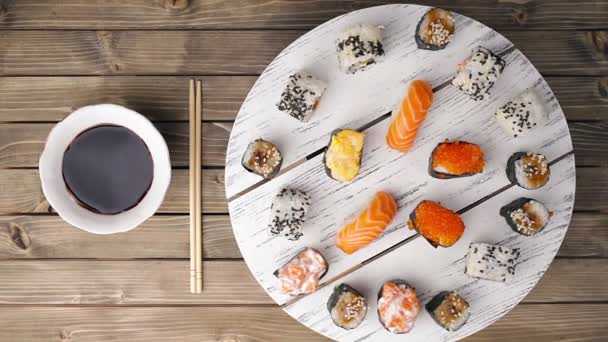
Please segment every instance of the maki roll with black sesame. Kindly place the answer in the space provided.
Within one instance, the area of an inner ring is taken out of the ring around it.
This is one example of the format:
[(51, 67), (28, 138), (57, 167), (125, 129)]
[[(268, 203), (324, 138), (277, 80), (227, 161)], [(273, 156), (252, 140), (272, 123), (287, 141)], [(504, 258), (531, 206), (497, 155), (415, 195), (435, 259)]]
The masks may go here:
[(419, 303), (415, 289), (402, 280), (396, 279), (384, 283), (378, 294), (378, 314), (379, 320), (383, 327), (388, 331), (395, 334), (401, 334), (409, 332), (413, 327), (421, 307)]
[(550, 168), (546, 157), (540, 153), (526, 152), (516, 152), (508, 159), (506, 171), (507, 177), (511, 183), (519, 186), (525, 189), (531, 190), (539, 188), (547, 184), (550, 178)]
[(327, 308), (334, 324), (339, 327), (348, 330), (357, 328), (363, 321), (367, 312), (367, 302), (365, 297), (352, 287), (344, 283), (343, 283), (335, 288), (327, 303)]
[(515, 248), (513, 249), (496, 245), (492, 245), (484, 243), (470, 243), (468, 253), (466, 259), (465, 274), (475, 278), (507, 283), (511, 281), (514, 276), (518, 258), (520, 254), (519, 249)]
[(325, 166), (326, 173), (333, 179), (344, 182), (350, 182), (357, 176), (360, 170), (365, 134), (351, 129), (336, 130), (331, 136), (329, 144), (326, 150), (323, 161)]
[(308, 122), (319, 102), (321, 97), (327, 86), (323, 81), (317, 79), (310, 74), (302, 73), (296, 73), (291, 75), (285, 89), (281, 95), (280, 100), (277, 106), (279, 110), (302, 122)]
[(373, 64), (377, 63), (382, 60), (384, 56), (383, 41), (383, 35), (384, 27), (366, 24), (360, 24), (352, 27), (341, 33), (337, 40), (337, 47), (338, 59), (341, 70), (347, 73), (355, 73), (364, 69)]
[(500, 209), (500, 215), (504, 217), (506, 221), (513, 231), (525, 236), (531, 236), (536, 234), (543, 230), (548, 223), (552, 214), (542, 203), (533, 199), (521, 197), (506, 205)]
[(541, 100), (537, 94), (533, 89), (529, 89), (498, 109), (495, 113), (495, 117), (499, 125), (509, 136), (516, 137), (525, 135), (535, 128), (543, 125), (546, 121), (546, 117)]
[(271, 205), (271, 216), (269, 225), (271, 236), (282, 236), (293, 241), (297, 240), (303, 235), (302, 231), (302, 227), (305, 221), (306, 215), (309, 209), (311, 201), (311, 197), (306, 192), (299, 190), (284, 188), (276, 195)]
[(284, 293), (292, 295), (297, 295), (311, 293), (317, 290), (319, 285), (319, 280), (328, 272), (328, 264), (325, 258), (315, 249), (308, 247), (301, 251), (286, 264), (274, 272), (281, 284), (280, 290)]
[(267, 179), (274, 177), (280, 169), (283, 159), (280, 150), (273, 144), (267, 141), (261, 139), (257, 139), (248, 145), (242, 159), (242, 166), (248, 171)]
[(410, 219), (408, 225), (410, 229), (414, 229), (428, 241), (433, 246), (450, 247), (460, 239), (464, 232), (465, 226), (459, 214), (432, 201), (425, 200), (420, 203), (410, 215)]
[(485, 164), (484, 153), (478, 145), (463, 141), (456, 141), (452, 142), (446, 141), (438, 144), (433, 151), (429, 160), (429, 165), (428, 169), (429, 175), (435, 178), (444, 179), (464, 177), (471, 176), (482, 172)]
[(454, 291), (450, 292), (444, 291), (434, 297), (426, 306), (427, 311), (438, 325), (449, 331), (455, 331), (461, 328), (466, 323), (470, 316), (470, 307), (468, 302), (464, 298)]
[(452, 84), (457, 87), (465, 94), (475, 101), (482, 100), (489, 94), (489, 90), (493, 87), (505, 68), (506, 62), (486, 48), (478, 47), (473, 51), (472, 55), (459, 66), (459, 70), (456, 76), (452, 81)]
[(455, 21), (450, 11), (448, 11), (438, 8), (433, 8), (423, 15), (416, 28), (415, 39), (417, 44), (420, 49), (431, 50), (439, 50), (443, 49), (452, 41), (455, 30)]

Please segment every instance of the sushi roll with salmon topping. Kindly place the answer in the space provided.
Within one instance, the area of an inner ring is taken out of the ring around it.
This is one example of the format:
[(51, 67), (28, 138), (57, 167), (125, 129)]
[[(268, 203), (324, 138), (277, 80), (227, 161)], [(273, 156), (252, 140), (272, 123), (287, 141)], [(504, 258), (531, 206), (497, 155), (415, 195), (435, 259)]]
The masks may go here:
[(478, 145), (463, 141), (457, 141), (451, 142), (447, 141), (438, 144), (433, 151), (429, 160), (428, 172), (433, 178), (445, 179), (472, 176), (482, 172), (485, 164), (484, 157), (484, 153)]
[(499, 282), (509, 283), (514, 278), (517, 262), (521, 252), (516, 248), (511, 248), (483, 243), (470, 243), (465, 264), (465, 273), (471, 277)]
[(543, 230), (547, 225), (552, 214), (542, 203), (533, 199), (522, 197), (511, 202), (500, 209), (500, 215), (504, 217), (508, 225), (517, 233), (526, 236), (531, 236), (536, 234)]
[(529, 89), (513, 99), (498, 109), (495, 113), (495, 117), (499, 125), (505, 133), (515, 138), (526, 135), (535, 128), (543, 125), (547, 120), (543, 105), (538, 95), (533, 89)]
[(280, 288), (281, 292), (295, 296), (314, 292), (319, 286), (319, 279), (323, 277), (328, 271), (328, 265), (324, 257), (315, 249), (308, 247), (301, 251), (286, 264), (273, 273), (281, 283)]
[(423, 15), (416, 28), (415, 38), (418, 48), (428, 50), (439, 50), (443, 49), (452, 41), (455, 30), (455, 21), (450, 11), (445, 10), (438, 8), (432, 8)]
[(277, 106), (279, 110), (302, 122), (308, 122), (316, 108), (327, 85), (322, 81), (309, 74), (303, 73), (296, 73), (291, 75), (285, 89), (280, 96), (280, 100)]
[(426, 306), (427, 311), (438, 325), (449, 331), (455, 331), (461, 328), (468, 320), (471, 312), (469, 303), (455, 291), (449, 292), (445, 290), (434, 297)]
[(336, 43), (339, 65), (342, 71), (352, 74), (365, 69), (370, 65), (378, 63), (384, 58), (383, 39), (384, 27), (367, 24), (358, 24), (346, 30), (339, 35)]
[(410, 215), (410, 221), (407, 222), (410, 229), (414, 229), (428, 241), (433, 246), (450, 247), (460, 239), (464, 232), (465, 226), (462, 220), (458, 214), (432, 201), (425, 200), (420, 203)]
[(336, 244), (344, 253), (351, 254), (363, 247), (369, 244), (382, 234), (382, 233), (390, 223), (397, 212), (398, 206), (395, 200), (389, 193), (383, 192), (378, 192), (367, 209), (360, 214), (356, 220), (346, 225), (338, 232)]
[(408, 333), (413, 327), (421, 307), (415, 289), (402, 280), (390, 280), (384, 283), (378, 294), (378, 315), (380, 322), (385, 329), (390, 332), (396, 334), (401, 334)]
[(282, 236), (293, 241), (297, 240), (303, 235), (302, 228), (311, 203), (311, 197), (304, 191), (293, 189), (283, 188), (275, 197), (271, 205), (271, 216), (269, 225), (271, 236)]
[(262, 139), (257, 139), (249, 144), (242, 158), (242, 166), (248, 171), (267, 179), (274, 177), (280, 169), (283, 159), (281, 152), (275, 145)]
[(457, 87), (465, 94), (475, 101), (482, 100), (488, 95), (490, 90), (501, 75), (506, 65), (506, 61), (495, 55), (489, 50), (482, 47), (478, 47), (473, 51), (472, 55), (459, 66), (459, 70), (456, 76), (452, 81), (452, 84)]
[(409, 87), (406, 95), (404, 99), (398, 103), (397, 107), (393, 111), (393, 120), (389, 128), (386, 139), (388, 146), (393, 149), (401, 152), (406, 153), (413, 147), (418, 131), (428, 112), (432, 104), (433, 98), (432, 88), (430, 84), (421, 80), (414, 80)]
[(507, 177), (511, 183), (529, 190), (537, 189), (547, 184), (550, 178), (550, 168), (546, 157), (540, 153), (526, 152), (516, 152), (508, 159), (506, 171)]
[(361, 165), (362, 152), (364, 144), (365, 134), (352, 129), (342, 129), (334, 132), (331, 136), (330, 141), (324, 156), (324, 162), (326, 173), (333, 179), (344, 182), (350, 182), (358, 175)]
[(335, 288), (327, 303), (327, 308), (334, 324), (339, 327), (348, 330), (356, 329), (363, 321), (367, 313), (368, 308), (366, 298), (353, 288), (345, 283), (342, 283)]

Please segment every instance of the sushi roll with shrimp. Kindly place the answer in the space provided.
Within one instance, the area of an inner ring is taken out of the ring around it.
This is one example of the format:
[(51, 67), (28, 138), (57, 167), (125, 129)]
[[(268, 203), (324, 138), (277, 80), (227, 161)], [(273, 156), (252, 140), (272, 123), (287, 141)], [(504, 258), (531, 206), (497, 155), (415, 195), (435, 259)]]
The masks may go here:
[(339, 35), (336, 43), (339, 65), (342, 71), (352, 74), (365, 69), (370, 65), (380, 62), (384, 58), (383, 39), (384, 27), (367, 24), (358, 24), (346, 30)]
[(432, 201), (425, 200), (420, 203), (410, 215), (410, 219), (408, 225), (410, 229), (415, 229), (421, 235), (434, 247), (440, 246), (443, 247), (450, 247), (460, 239), (464, 232), (465, 226), (462, 220), (458, 214)]
[(547, 184), (550, 178), (550, 167), (546, 157), (540, 153), (528, 152), (516, 152), (508, 159), (506, 171), (507, 177), (511, 183), (529, 190), (537, 189)]
[(450, 292), (444, 291), (436, 295), (426, 306), (427, 311), (438, 325), (449, 331), (455, 331), (461, 328), (468, 320), (471, 312), (469, 303), (455, 291)]
[(248, 171), (264, 178), (269, 179), (275, 176), (279, 171), (283, 161), (282, 155), (279, 149), (273, 144), (262, 139), (257, 139), (249, 144), (243, 156), (241, 164)]
[(403, 280), (396, 279), (384, 283), (378, 294), (378, 318), (383, 327), (388, 331), (395, 334), (401, 334), (408, 333), (414, 326), (415, 321), (420, 311), (421, 306), (417, 297), (416, 290)]
[(552, 214), (541, 202), (533, 199), (523, 197), (517, 199), (506, 205), (500, 209), (500, 215), (504, 217), (511, 229), (519, 234), (526, 236), (531, 236), (537, 234), (545, 228), (549, 221)]
[(291, 75), (287, 84), (283, 92), (281, 93), (280, 100), (277, 105), (279, 110), (302, 122), (308, 122), (316, 108), (327, 85), (322, 81), (317, 79), (312, 75), (300, 72)]
[(543, 125), (547, 120), (543, 105), (537, 93), (533, 89), (529, 89), (519, 95), (498, 109), (495, 113), (495, 117), (499, 125), (505, 133), (514, 138), (525, 135), (535, 128)]
[(333, 179), (343, 182), (350, 182), (357, 176), (360, 170), (365, 134), (352, 129), (340, 129), (331, 134), (330, 140), (323, 159), (327, 175)]
[(311, 293), (317, 290), (319, 285), (319, 280), (328, 272), (328, 264), (325, 258), (315, 249), (308, 247), (298, 253), (286, 264), (274, 272), (274, 274), (280, 282), (280, 291), (286, 294), (297, 295)]
[(509, 283), (513, 279), (518, 259), (520, 255), (519, 249), (515, 248), (511, 248), (483, 243), (470, 243), (466, 259), (465, 273), (471, 277), (499, 282)]
[(483, 100), (489, 94), (489, 90), (493, 87), (505, 68), (506, 62), (486, 48), (478, 47), (473, 52), (471, 56), (460, 65), (456, 77), (452, 80), (452, 84), (462, 91), (466, 95), (476, 101)]
[(478, 145), (463, 141), (457, 141), (451, 142), (447, 141), (438, 144), (433, 151), (429, 160), (428, 172), (430, 176), (441, 179), (445, 179), (472, 176), (482, 172), (485, 164), (484, 157), (484, 153)]
[(439, 50), (443, 49), (452, 41), (455, 30), (455, 21), (450, 11), (445, 10), (438, 8), (432, 8), (423, 15), (416, 28), (415, 38), (418, 48), (428, 50)]
[(271, 214), (269, 226), (270, 232), (272, 236), (282, 236), (293, 241), (297, 240), (303, 235), (302, 228), (311, 203), (311, 197), (304, 191), (294, 189), (284, 188), (275, 196), (271, 205)]
[(327, 308), (334, 324), (339, 327), (348, 330), (356, 329), (363, 321), (367, 313), (368, 308), (366, 298), (353, 288), (345, 283), (342, 283), (335, 288), (327, 303)]

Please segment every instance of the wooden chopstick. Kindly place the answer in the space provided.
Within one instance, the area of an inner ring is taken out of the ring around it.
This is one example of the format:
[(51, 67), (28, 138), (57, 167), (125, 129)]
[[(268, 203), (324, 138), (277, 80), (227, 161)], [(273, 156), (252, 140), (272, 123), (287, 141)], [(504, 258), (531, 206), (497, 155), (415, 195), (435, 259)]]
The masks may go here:
[(190, 291), (193, 293), (202, 293), (202, 233), (201, 180), (201, 172), (202, 168), (201, 161), (202, 148), (201, 147), (202, 137), (201, 126), (202, 86), (201, 81), (190, 80), (189, 112), (189, 120), (190, 124), (189, 137), (190, 146), (189, 150), (190, 164), (189, 170), (190, 190)]
[(202, 168), (202, 102), (202, 82), (198, 79), (196, 82), (196, 97), (195, 124), (196, 153), (195, 157), (196, 191), (195, 211), (196, 219), (196, 238), (195, 242), (196, 250), (196, 284), (195, 293), (202, 293), (202, 194), (201, 196), (202, 188), (201, 176)]
[(191, 293), (196, 293), (196, 271), (197, 267), (196, 256), (196, 218), (195, 213), (196, 193), (195, 166), (196, 144), (196, 129), (195, 124), (196, 120), (195, 107), (195, 81), (191, 79), (190, 81), (189, 100), (189, 180), (189, 188), (190, 236), (190, 289)]

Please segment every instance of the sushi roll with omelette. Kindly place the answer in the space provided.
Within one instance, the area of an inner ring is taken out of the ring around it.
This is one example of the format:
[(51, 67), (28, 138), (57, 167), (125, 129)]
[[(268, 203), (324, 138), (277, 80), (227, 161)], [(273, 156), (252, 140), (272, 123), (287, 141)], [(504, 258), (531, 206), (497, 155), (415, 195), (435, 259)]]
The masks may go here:
[(343, 283), (335, 288), (327, 303), (327, 308), (330, 314), (332, 320), (336, 326), (348, 330), (356, 329), (363, 321), (367, 313), (368, 306), (366, 298), (359, 292), (347, 284)]
[(326, 173), (333, 179), (343, 182), (350, 182), (357, 176), (360, 170), (365, 134), (352, 129), (342, 129), (334, 132), (331, 136), (330, 141), (325, 153), (323, 161), (325, 166)]
[(510, 182), (523, 188), (529, 190), (537, 189), (545, 185), (549, 181), (550, 175), (550, 168), (546, 157), (540, 153), (528, 152), (516, 152), (508, 159), (506, 173)]

